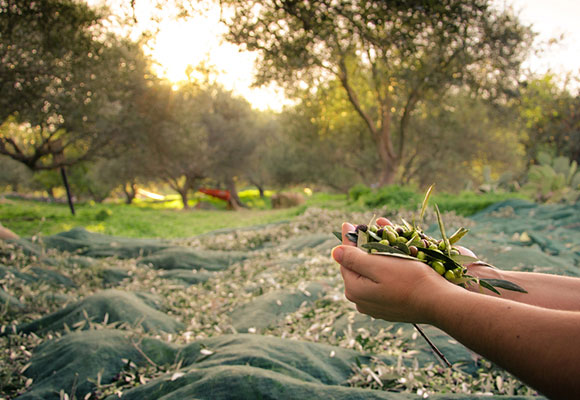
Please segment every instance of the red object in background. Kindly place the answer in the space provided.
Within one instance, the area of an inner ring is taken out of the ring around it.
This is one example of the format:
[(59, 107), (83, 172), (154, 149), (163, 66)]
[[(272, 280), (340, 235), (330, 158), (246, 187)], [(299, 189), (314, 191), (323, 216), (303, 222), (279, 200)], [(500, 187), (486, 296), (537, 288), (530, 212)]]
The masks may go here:
[(219, 199), (229, 202), (231, 197), (231, 196), (230, 192), (226, 190), (212, 189), (204, 188), (200, 188), (199, 191), (200, 192)]

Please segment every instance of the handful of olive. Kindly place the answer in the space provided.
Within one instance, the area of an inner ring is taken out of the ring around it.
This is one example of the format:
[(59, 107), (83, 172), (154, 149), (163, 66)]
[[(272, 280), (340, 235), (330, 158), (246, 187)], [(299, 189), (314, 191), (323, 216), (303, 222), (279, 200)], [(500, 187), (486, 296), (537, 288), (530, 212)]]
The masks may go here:
[[(438, 223), (442, 238), (438, 239), (429, 236), (422, 231), (415, 222), (415, 217), (412, 224), (402, 219), (402, 224), (394, 224), (387, 220), (384, 225), (377, 225), (374, 217), (369, 223), (356, 226), (355, 232), (346, 233), (346, 238), (361, 248), (365, 249), (372, 254), (405, 258), (422, 262), (426, 264), (450, 282), (466, 287), (472, 284), (479, 285), (480, 289), (485, 288), (499, 295), (497, 288), (501, 288), (526, 293), (527, 291), (515, 283), (501, 279), (480, 278), (469, 275), (464, 265), (474, 263), (492, 268), (494, 267), (474, 257), (462, 254), (455, 245), (460, 239), (468, 233), (468, 229), (460, 228), (451, 236), (447, 237), (439, 208), (435, 205)], [(431, 186), (426, 193), (420, 213), (419, 219), (423, 218), (433, 186)], [(334, 232), (337, 237), (342, 240), (341, 232)]]
[(457, 247), (453, 246), (468, 230), (460, 229), (446, 241), (442, 239), (436, 239), (427, 235), (419, 229), (411, 226), (403, 220), (403, 225), (388, 224), (381, 226), (375, 224), (369, 225), (362, 224), (357, 226), (354, 234), (349, 234), (348, 238), (359, 246), (366, 249), (373, 254), (396, 256), (420, 261), (425, 263), (448, 280), (459, 284), (467, 270), (462, 264), (468, 262), (478, 262), (477, 258), (461, 255)]

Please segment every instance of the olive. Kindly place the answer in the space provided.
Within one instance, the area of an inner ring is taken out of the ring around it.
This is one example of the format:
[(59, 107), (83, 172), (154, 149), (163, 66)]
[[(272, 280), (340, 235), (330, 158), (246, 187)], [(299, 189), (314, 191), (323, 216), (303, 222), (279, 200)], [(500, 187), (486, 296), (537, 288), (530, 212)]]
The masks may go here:
[(446, 274), (446, 271), (444, 266), (442, 262), (437, 260), (431, 263), (431, 267), (439, 274), (442, 275)]
[(458, 255), (461, 253), (458, 250), (454, 249), (453, 248), (450, 252), (451, 255)]
[(444, 251), (446, 247), (445, 243), (444, 241), (440, 241), (438, 246), (439, 250)]
[(409, 245), (409, 251), (411, 256), (416, 257), (418, 254), (418, 248), (415, 246), (411, 245), (410, 247)]
[(359, 226), (358, 224), (355, 230), (355, 232), (360, 232), (358, 231), (367, 232), (368, 228), (367, 225), (363, 224), (360, 224)]
[(452, 271), (454, 270), (447, 270), (444, 274), (445, 278), (451, 281), (455, 279), (456, 277), (454, 272)]
[(376, 233), (377, 233), (378, 236), (384, 239), (386, 238), (385, 235), (385, 229), (383, 228), (379, 228)]
[(406, 244), (407, 240), (404, 236), (400, 236), (397, 238), (397, 242), (400, 243)]
[(392, 232), (387, 230), (387, 238), (390, 243), (393, 244), (397, 243), (397, 237), (396, 233)]
[(424, 252), (420, 251), (419, 250), (416, 256), (419, 260), (424, 261), (426, 260), (426, 254)]
[(402, 227), (398, 226), (397, 228), (396, 226), (396, 230), (395, 228), (397, 234), (399, 235), (403, 235), (404, 233), (404, 229)]
[(384, 239), (380, 241), (379, 244), (381, 244), (385, 245), (390, 246), (390, 244), (388, 240), (386, 239)]

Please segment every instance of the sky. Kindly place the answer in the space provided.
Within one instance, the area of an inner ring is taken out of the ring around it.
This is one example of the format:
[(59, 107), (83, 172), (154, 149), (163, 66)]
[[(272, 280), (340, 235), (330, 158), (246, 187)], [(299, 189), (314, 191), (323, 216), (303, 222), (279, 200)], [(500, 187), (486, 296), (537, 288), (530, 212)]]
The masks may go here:
[[(283, 92), (273, 87), (251, 88), (255, 54), (239, 51), (237, 47), (224, 41), (220, 36), (225, 32), (225, 28), (219, 24), (219, 9), (209, 10), (204, 16), (187, 21), (165, 21), (161, 24), (159, 33), (155, 44), (151, 50), (151, 54), (159, 63), (156, 69), (158, 74), (174, 82), (186, 79), (185, 70), (189, 64), (196, 65), (205, 60), (216, 66), (220, 72), (220, 81), (226, 88), (247, 99), (255, 108), (279, 110), (290, 101), (284, 99)], [(523, 23), (532, 25), (533, 30), (537, 32), (536, 44), (540, 47), (551, 39), (563, 36), (561, 41), (548, 51), (529, 57), (524, 66), (537, 73), (544, 73), (549, 70), (561, 76), (569, 71), (580, 77), (580, 0), (494, 0), (495, 7), (513, 6)], [(146, 13), (146, 0), (136, 1), (138, 12)], [(578, 83), (569, 87), (579, 87)]]

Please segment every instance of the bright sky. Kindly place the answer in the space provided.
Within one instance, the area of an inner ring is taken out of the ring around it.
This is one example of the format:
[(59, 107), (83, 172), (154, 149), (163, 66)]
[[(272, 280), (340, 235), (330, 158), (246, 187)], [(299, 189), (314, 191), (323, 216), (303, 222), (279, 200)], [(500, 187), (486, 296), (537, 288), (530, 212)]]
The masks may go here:
[[(553, 38), (559, 38), (563, 35), (562, 39), (547, 51), (529, 58), (525, 66), (538, 73), (544, 73), (549, 70), (555, 73), (564, 74), (571, 72), (580, 79), (580, 0), (494, 0), (500, 9), (504, 4), (512, 5), (519, 14), (520, 20), (525, 24), (531, 24), (533, 30), (538, 33), (536, 44), (546, 43)], [(579, 87), (578, 82), (574, 87)]]
[[(237, 47), (224, 41), (220, 37), (225, 30), (219, 23), (219, 9), (214, 9), (199, 17), (187, 21), (177, 21), (167, 20), (162, 23), (156, 42), (152, 50), (152, 56), (161, 64), (156, 73), (174, 82), (186, 79), (185, 71), (188, 65), (197, 65), (202, 61), (206, 61), (216, 66), (222, 73), (219, 80), (225, 87), (246, 98), (255, 108), (280, 110), (283, 104), (289, 104), (281, 92), (273, 87), (251, 88), (253, 69), (255, 54), (239, 51)], [(544, 43), (563, 34), (563, 40), (548, 52), (530, 58), (526, 64), (533, 72), (543, 73), (549, 70), (558, 73), (572, 72), (580, 78), (580, 0), (493, 0), (499, 8), (512, 4), (524, 23), (531, 24), (538, 33), (537, 43)], [(136, 5), (136, 12), (146, 13), (147, 0), (137, 0)], [(87, 0), (94, 3), (100, 0)], [(148, 19), (140, 16), (140, 20)]]

